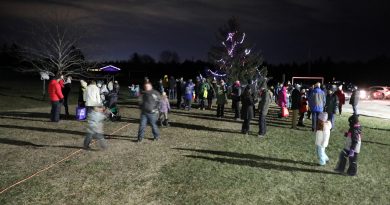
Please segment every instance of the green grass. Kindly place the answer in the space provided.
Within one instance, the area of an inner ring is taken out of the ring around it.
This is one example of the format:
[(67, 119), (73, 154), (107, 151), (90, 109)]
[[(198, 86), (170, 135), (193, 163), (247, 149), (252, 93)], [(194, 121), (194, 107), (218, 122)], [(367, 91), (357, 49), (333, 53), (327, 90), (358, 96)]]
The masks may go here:
[[(214, 116), (215, 111), (206, 111), (194, 110), (190, 112), (174, 110), (170, 115), (173, 126), (161, 130), (162, 140), (157, 142), (146, 140), (141, 144), (135, 143), (138, 125), (139, 111), (132, 101), (124, 100), (121, 109), (123, 122), (106, 122), (106, 133), (111, 133), (130, 122), (128, 127), (117, 132), (109, 142), (109, 150), (99, 152), (97, 147), (93, 146), (94, 151), (85, 151), (0, 195), (0, 204), (388, 204), (390, 187), (389, 173), (390, 121), (376, 118), (361, 117), (363, 128), (363, 140), (361, 153), (358, 160), (358, 176), (352, 177), (336, 174), (332, 171), (336, 165), (339, 152), (343, 147), (344, 139), (343, 134), (347, 129), (347, 115), (337, 116), (337, 128), (332, 134), (327, 152), (331, 160), (329, 164), (323, 167), (317, 166), (313, 134), (306, 128), (302, 130), (290, 130), (290, 120), (281, 120), (274, 118), (275, 110), (270, 113), (267, 138), (260, 140), (256, 137), (257, 129), (257, 121), (252, 121), (250, 136), (240, 134), (241, 123), (232, 120), (232, 113), (228, 112), (227, 118), (218, 121)], [(67, 119), (58, 124), (48, 123), (49, 103), (33, 99), (40, 95), (39, 84), (32, 83), (27, 87), (14, 86), (11, 90), (1, 89), (0, 103), (8, 106), (0, 111), (0, 188), (4, 188), (77, 150), (81, 147), (85, 130), (85, 123)], [(151, 138), (151, 132), (149, 127), (145, 135)], [(77, 93), (75, 93), (71, 102), (75, 102)], [(8, 86), (1, 83), (0, 88)], [(124, 90), (122, 98), (126, 98)], [(20, 98), (20, 94), (28, 97)]]

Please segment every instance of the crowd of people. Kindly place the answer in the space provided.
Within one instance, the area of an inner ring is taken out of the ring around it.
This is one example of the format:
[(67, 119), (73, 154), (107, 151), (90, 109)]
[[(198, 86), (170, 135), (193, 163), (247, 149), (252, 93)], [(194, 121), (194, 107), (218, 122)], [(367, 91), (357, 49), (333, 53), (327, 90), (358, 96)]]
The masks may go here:
[[(168, 114), (171, 110), (170, 101), (176, 100), (176, 108), (190, 111), (194, 107), (201, 110), (212, 109), (214, 99), (216, 99), (216, 120), (220, 119), (225, 117), (225, 107), (230, 97), (232, 104), (232, 110), (236, 121), (242, 120), (241, 132), (247, 136), (250, 131), (250, 123), (258, 114), (258, 137), (263, 138), (267, 132), (267, 117), (271, 102), (275, 101), (280, 108), (279, 117), (284, 118), (288, 117), (291, 109), (291, 128), (296, 130), (298, 126), (304, 126), (305, 113), (311, 121), (311, 129), (315, 134), (316, 138), (315, 142), (319, 165), (325, 165), (329, 159), (325, 150), (328, 145), (331, 131), (335, 129), (335, 120), (337, 113), (342, 114), (342, 107), (345, 103), (345, 95), (340, 87), (333, 86), (327, 89), (318, 82), (306, 90), (298, 84), (293, 85), (289, 83), (279, 84), (275, 87), (268, 87), (266, 80), (260, 83), (249, 79), (246, 85), (242, 85), (240, 81), (235, 81), (231, 86), (227, 85), (223, 79), (207, 78), (196, 78), (194, 83), (191, 78), (186, 81), (182, 78), (176, 79), (166, 75), (156, 83), (157, 90), (153, 90), (153, 86), (148, 78), (145, 78), (144, 85), (138, 92), (141, 113), (138, 134), (138, 142), (143, 142), (146, 126), (150, 124), (155, 141), (160, 139), (159, 126), (169, 126)], [(80, 80), (80, 86), (78, 103), (80, 107), (86, 107), (88, 111), (88, 125), (87, 134), (84, 141), (84, 146), (87, 150), (93, 138), (97, 139), (102, 148), (107, 148), (107, 144), (104, 138), (103, 127), (109, 102), (113, 93), (117, 97), (119, 90), (119, 83), (110, 81), (106, 84), (102, 81), (91, 80), (88, 85), (84, 80)], [(356, 175), (357, 169), (357, 156), (360, 151), (361, 141), (361, 130), (356, 107), (358, 100), (357, 94), (353, 93), (349, 103), (353, 106), (354, 114), (349, 118), (350, 128), (345, 135), (347, 139), (346, 145), (340, 155), (336, 171), (343, 172), (345, 168), (347, 159), (349, 159), (349, 168), (347, 172), (350, 175)], [(49, 92), (52, 104), (51, 121), (58, 123), (61, 105), (65, 105), (66, 115), (69, 115), (68, 106), (68, 98), (71, 88), (72, 78), (60, 76), (50, 81)], [(129, 86), (131, 92), (138, 86)]]

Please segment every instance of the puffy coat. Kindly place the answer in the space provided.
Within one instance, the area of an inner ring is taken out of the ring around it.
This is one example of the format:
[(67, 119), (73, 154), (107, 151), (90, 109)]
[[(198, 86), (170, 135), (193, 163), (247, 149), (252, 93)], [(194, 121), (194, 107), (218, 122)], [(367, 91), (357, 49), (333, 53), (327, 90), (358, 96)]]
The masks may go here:
[(325, 105), (326, 101), (326, 97), (324, 92), (319, 88), (318, 87), (314, 89), (313, 89), (309, 97), (309, 102), (310, 110), (313, 112), (323, 112), (324, 110)]
[(262, 91), (260, 95), (259, 107), (259, 111), (261, 115), (266, 116), (268, 113), (270, 102), (272, 97), (272, 93), (266, 89)]
[(346, 101), (345, 96), (345, 95), (343, 91), (342, 90), (338, 90), (334, 93), (337, 95), (339, 102), (339, 104), (344, 105), (345, 103), (345, 99)]
[(287, 92), (286, 87), (283, 86), (278, 93), (278, 105), (281, 107), (287, 107)]
[(102, 104), (100, 93), (100, 89), (95, 84), (91, 84), (87, 86), (86, 93), (86, 106), (101, 106)]
[(167, 113), (171, 108), (170, 109), (170, 104), (168, 99), (166, 96), (165, 98), (161, 98), (159, 107), (159, 111), (165, 113)]
[(155, 90), (151, 90), (149, 91), (145, 91), (142, 93), (140, 105), (141, 111), (144, 113), (157, 113), (160, 107), (160, 97), (161, 99), (159, 92), (158, 92)]
[(336, 94), (328, 94), (326, 98), (326, 103), (325, 110), (328, 114), (329, 113), (335, 114), (337, 112), (339, 101), (338, 103), (338, 98)]
[(332, 127), (332, 125), (330, 121), (325, 121), (324, 124), (323, 130), (317, 130), (316, 133), (316, 138), (315, 145), (322, 146), (320, 147), (326, 148), (328, 146), (330, 135), (330, 130)]
[(194, 91), (194, 85), (191, 81), (191, 83), (187, 83), (185, 86), (184, 92), (185, 94), (185, 98), (188, 100), (192, 100)]
[(54, 79), (50, 81), (48, 88), (48, 93), (51, 101), (58, 101), (64, 98), (64, 95), (63, 97), (61, 86), (57, 80)]
[(294, 89), (292, 92), (291, 99), (291, 109), (294, 110), (298, 110), (300, 107), (301, 98), (301, 94), (299, 90), (298, 89)]

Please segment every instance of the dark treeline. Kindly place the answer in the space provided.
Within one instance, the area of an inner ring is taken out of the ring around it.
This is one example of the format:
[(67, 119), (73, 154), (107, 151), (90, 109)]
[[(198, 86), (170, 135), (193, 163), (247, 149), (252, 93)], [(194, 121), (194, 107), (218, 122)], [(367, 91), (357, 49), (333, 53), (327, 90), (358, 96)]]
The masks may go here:
[[(320, 58), (309, 63), (270, 64), (264, 63), (268, 68), (268, 76), (273, 78), (270, 83), (282, 82), (282, 77), (284, 73), (286, 81), (291, 79), (294, 76), (302, 76), (325, 77), (325, 81), (328, 82), (334, 79), (363, 86), (380, 85), (390, 86), (390, 58), (386, 56), (380, 56), (367, 61), (343, 62), (335, 62), (328, 58)], [(192, 78), (193, 79), (200, 74), (205, 75), (205, 69), (209, 68), (213, 70), (213, 65), (207, 62), (198, 60), (185, 60), (180, 62), (178, 55), (174, 52), (168, 54), (167, 51), (163, 51), (158, 62), (149, 55), (135, 53), (126, 60), (100, 62), (96, 65), (103, 66), (111, 64), (122, 69), (117, 78), (125, 84), (138, 83), (142, 82), (145, 76), (149, 77), (152, 81), (156, 81), (165, 75), (172, 76), (177, 78), (182, 77), (186, 79)], [(31, 74), (22, 74), (15, 71), (15, 69), (21, 61), (21, 56), (17, 53), (18, 45), (2, 45), (0, 53), (0, 67), (1, 69), (0, 78), (5, 79), (20, 79), (31, 78)], [(36, 74), (37, 78), (40, 75)]]

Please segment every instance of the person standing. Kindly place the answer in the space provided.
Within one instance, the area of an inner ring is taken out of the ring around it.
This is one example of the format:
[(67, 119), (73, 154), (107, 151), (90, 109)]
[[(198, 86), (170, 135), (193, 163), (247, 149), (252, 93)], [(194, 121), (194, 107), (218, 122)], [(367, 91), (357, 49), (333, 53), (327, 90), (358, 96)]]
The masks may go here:
[(214, 89), (216, 86), (216, 82), (214, 79), (210, 84), (210, 90), (209, 88), (207, 97), (208, 103), (208, 107), (207, 107), (210, 111), (212, 108), (212, 106), (213, 100), (215, 96), (215, 89)]
[(159, 140), (160, 136), (159, 130), (157, 124), (157, 116), (159, 111), (160, 93), (153, 89), (152, 85), (149, 82), (144, 85), (144, 90), (141, 96), (140, 105), (141, 112), (139, 129), (138, 132), (138, 142), (142, 142), (145, 133), (145, 129), (148, 123), (151, 125), (154, 138), (155, 141)]
[(96, 82), (97, 81), (92, 80), (90, 84), (87, 86), (86, 93), (86, 105), (89, 113), (91, 111), (93, 107), (97, 106), (101, 106), (102, 104), (100, 93), (100, 89), (97, 87)]
[(60, 83), (61, 77), (54, 77), (50, 82), (48, 88), (48, 92), (51, 102), (52, 107), (51, 108), (51, 115), (50, 120), (53, 122), (59, 122), (60, 118), (61, 106), (62, 101), (63, 103), (64, 96), (63, 96), (61, 87)]
[(217, 84), (215, 89), (216, 93), (217, 101), (217, 117), (220, 118), (224, 117), (224, 108), (226, 103), (227, 105), (227, 97), (226, 93), (227, 93), (224, 80), (221, 79), (219, 84)]
[(330, 136), (330, 130), (332, 126), (330, 121), (328, 121), (328, 117), (326, 112), (321, 112), (318, 117), (318, 124), (316, 127), (316, 140), (315, 140), (317, 156), (318, 156), (319, 164), (321, 166), (325, 165), (329, 160), (329, 158), (326, 153), (325, 150), (328, 145)]
[(241, 132), (244, 134), (248, 134), (250, 130), (250, 121), (253, 117), (253, 114), (254, 100), (250, 86), (248, 86), (250, 85), (246, 86), (242, 95), (241, 94), (242, 111), (241, 115), (242, 115), (243, 122)]
[(260, 138), (265, 136), (266, 134), (266, 117), (268, 113), (270, 103), (271, 103), (272, 96), (272, 92), (268, 90), (265, 83), (264, 83), (262, 87), (261, 88), (259, 106), (259, 130), (258, 137)]
[(329, 121), (330, 121), (332, 125), (331, 129), (332, 131), (335, 127), (335, 116), (337, 112), (339, 101), (337, 96), (335, 93), (334, 94), (330, 88), (328, 91), (328, 96), (327, 94), (326, 99), (325, 112), (327, 112)]
[(207, 98), (209, 89), (210, 89), (210, 85), (209, 84), (204, 77), (202, 80), (202, 84), (201, 84), (199, 96), (200, 102), (200, 109), (205, 110), (205, 102)]
[(304, 120), (304, 116), (307, 111), (308, 113), (308, 105), (307, 100), (306, 91), (307, 90), (303, 89), (301, 91), (301, 97), (300, 106), (299, 113), (300, 111), (300, 116), (298, 122), (298, 126), (305, 127), (304, 122), (303, 124)]
[(169, 95), (168, 93), (169, 99), (175, 99), (176, 97), (176, 81), (174, 77), (175, 76), (170, 76), (169, 81)]
[(350, 99), (349, 104), (352, 105), (353, 110), (353, 114), (356, 115), (358, 115), (357, 108), (357, 106), (359, 102), (359, 96), (360, 94), (358, 90), (357, 86), (355, 86), (352, 92)]
[(241, 89), (240, 81), (237, 80), (234, 84), (232, 90), (231, 94), (232, 100), (232, 107), (235, 113), (234, 119), (239, 120), (240, 116), (240, 108), (241, 92), (242, 92)]
[(179, 110), (181, 107), (182, 100), (184, 89), (185, 83), (183, 79), (183, 77), (181, 77), (176, 83), (177, 101), (176, 105)]
[(161, 96), (160, 102), (159, 105), (159, 123), (161, 127), (163, 126), (167, 126), (168, 128), (169, 124), (168, 113), (169, 112), (171, 108), (170, 105), (169, 100), (165, 92), (163, 92)]
[(321, 89), (321, 85), (318, 81), (318, 83), (316, 83), (315, 87), (312, 91), (310, 96), (309, 97), (309, 104), (312, 116), (312, 130), (313, 132), (317, 130), (316, 125), (317, 127), (318, 115), (324, 111), (325, 104), (326, 102), (326, 98), (325, 94)]
[(188, 111), (191, 110), (192, 105), (192, 101), (194, 97), (194, 85), (192, 81), (192, 79), (189, 79), (185, 86), (185, 104), (186, 106), (184, 107), (187, 107)]
[(68, 100), (71, 89), (71, 84), (72, 78), (73, 77), (70, 76), (66, 77), (66, 78), (64, 82), (64, 88), (63, 86), (62, 91), (64, 98), (63, 104), (65, 109), (65, 113), (66, 117), (69, 117), (69, 111), (68, 104)]
[(297, 84), (296, 84), (294, 89), (292, 90), (291, 99), (292, 118), (292, 127), (293, 129), (297, 129), (297, 124), (299, 108), (300, 108), (301, 99), (300, 86)]
[(78, 100), (78, 105), (81, 107), (85, 107), (86, 105), (86, 90), (88, 85), (87, 84), (84, 80), (80, 80), (80, 86)]
[(288, 116), (283, 116), (283, 110), (286, 109), (287, 109), (287, 88), (288, 84), (286, 82), (279, 91), (278, 96), (278, 104), (281, 109), (281, 115), (279, 116), (283, 117), (287, 117)]
[(339, 102), (338, 106), (339, 114), (340, 116), (342, 113), (342, 108), (345, 103), (345, 95), (342, 89), (342, 85), (341, 84), (338, 88), (338, 90), (334, 93), (337, 95)]

